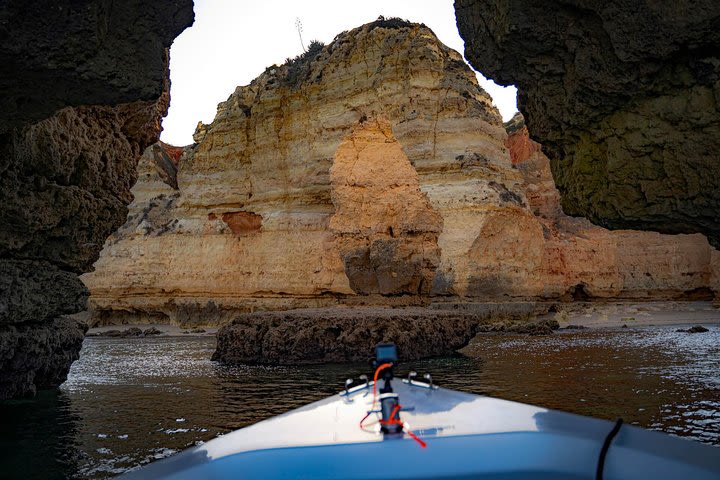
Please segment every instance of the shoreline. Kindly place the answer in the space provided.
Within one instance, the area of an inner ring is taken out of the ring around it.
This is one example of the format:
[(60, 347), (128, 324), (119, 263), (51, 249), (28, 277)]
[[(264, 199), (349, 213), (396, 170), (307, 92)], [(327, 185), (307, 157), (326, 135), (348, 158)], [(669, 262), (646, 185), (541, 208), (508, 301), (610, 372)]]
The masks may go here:
[[(534, 316), (526, 321), (533, 322), (549, 319), (557, 320), (561, 328), (573, 325), (594, 329), (607, 329), (629, 327), (707, 325), (720, 325), (720, 307), (710, 301), (659, 301), (657, 302), (609, 302), (597, 303), (593, 302), (552, 304), (548, 303), (548, 308), (555, 311)], [(179, 337), (214, 336), (222, 326), (183, 327), (171, 324), (151, 323), (127, 323), (89, 328), (86, 337), (118, 338), (104, 335), (107, 331), (116, 330), (123, 331), (132, 328), (146, 329), (153, 328), (158, 329), (162, 333), (149, 336), (175, 336)], [(381, 312), (392, 311), (394, 316), (406, 316), (410, 318), (418, 314), (418, 307), (385, 308), (377, 307), (322, 307), (308, 309), (284, 311), (289, 312), (302, 311), (304, 315), (323, 320), (330, 316), (334, 317), (355, 316), (364, 309), (370, 318)], [(465, 310), (483, 303), (476, 304), (436, 305), (432, 307), (420, 308), (429, 314), (451, 310), (460, 306)], [(498, 318), (498, 323), (506, 320)]]
[(565, 304), (557, 306), (558, 314), (549, 313), (545, 318), (555, 318), (560, 324), (561, 328), (570, 325), (577, 325), (595, 329), (616, 328), (622, 328), (625, 324), (629, 328), (636, 327), (659, 326), (682, 326), (700, 324), (715, 325), (720, 324), (720, 307), (716, 306), (710, 301), (664, 301), (662, 302), (621, 302), (601, 304), (588, 303), (583, 305)]
[[(176, 325), (153, 323), (141, 324), (135, 323), (129, 324), (111, 325), (89, 328), (85, 337), (110, 338), (137, 338), (160, 337), (186, 337), (215, 336), (220, 327), (181, 327)], [(155, 328), (161, 332), (157, 334), (138, 336), (117, 336), (117, 337), (106, 335), (106, 332), (114, 330), (124, 331), (133, 328), (137, 328), (144, 331), (148, 329)], [(197, 329), (204, 330), (201, 332)]]

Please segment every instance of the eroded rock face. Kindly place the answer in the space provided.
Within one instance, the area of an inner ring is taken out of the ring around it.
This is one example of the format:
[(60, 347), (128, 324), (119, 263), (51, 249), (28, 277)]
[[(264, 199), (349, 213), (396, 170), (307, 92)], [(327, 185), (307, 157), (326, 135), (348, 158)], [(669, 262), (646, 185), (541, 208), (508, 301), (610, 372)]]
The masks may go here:
[(466, 43), (466, 56), (476, 69), (500, 83), (517, 85), (519, 109), (526, 116), (531, 136), (542, 144), (550, 159), (553, 174), (562, 198), (562, 207), (569, 215), (581, 215), (608, 228), (638, 228), (670, 233), (705, 233), (716, 247), (720, 244), (720, 113), (720, 3), (713, 0), (668, 2), (613, 0), (604, 2), (585, 0), (534, 2), (523, 0), (455, 0), (458, 28)]
[(304, 364), (335, 362), (365, 362), (377, 343), (392, 342), (397, 345), (400, 358), (411, 360), (451, 354), (466, 345), (484, 324), (497, 320), (526, 321), (534, 312), (534, 306), (527, 304), (487, 304), (476, 310), (453, 310), (369, 308), (325, 310), (302, 309), (283, 312), (264, 312), (241, 315), (218, 332), (218, 344), (212, 359), (227, 363)]
[(630, 231), (611, 232), (563, 213), (547, 159), (518, 116), (506, 132), (499, 115), (475, 82), (472, 72), (426, 28), (412, 23), (392, 29), (381, 22), (340, 34), (332, 44), (315, 51), (300, 65), (275, 66), (221, 103), (214, 123), (197, 127), (196, 144), (185, 148), (178, 162), (177, 190), (168, 184), (151, 148), (141, 159), (139, 180), (126, 224), (109, 239), (94, 272), (82, 277), (91, 290), (96, 322), (165, 321), (185, 325), (220, 324), (234, 319), (239, 312), (340, 305), (426, 304), (432, 299), (499, 301), (625, 297), (639, 299), (681, 298), (717, 288), (717, 253), (701, 234), (676, 236)]
[(4, 45), (0, 57), (6, 67), (0, 75), (0, 85), (5, 86), (0, 111), (0, 225), (0, 258), (0, 398), (33, 394), (38, 389), (60, 385), (79, 351), (86, 326), (62, 316), (85, 309), (88, 292), (77, 276), (91, 268), (105, 239), (125, 221), (132, 186), (137, 176), (137, 159), (147, 146), (158, 140), (161, 118), (167, 113), (169, 84), (167, 48), (174, 37), (192, 22), (192, 2), (153, 3), (152, 9), (140, 4), (107, 5), (101, 2), (43, 2), (29, 6), (24, 2), (5, 2), (0, 8), (0, 39)]
[[(484, 247), (478, 257), (487, 259), (489, 270), (498, 271), (494, 263), (498, 255), (490, 255), (489, 249), (504, 250), (492, 241), (501, 242), (504, 236), (508, 245), (504, 248), (506, 257), (498, 257), (499, 261), (511, 263), (517, 259), (518, 272), (524, 272), (525, 289), (536, 285), (538, 294), (548, 297), (581, 298), (595, 297), (654, 298), (692, 298), (699, 293), (711, 297), (713, 291), (717, 291), (718, 253), (702, 235), (663, 235), (658, 233), (627, 230), (609, 231), (591, 224), (587, 219), (570, 217), (564, 214), (559, 204), (559, 194), (554, 185), (548, 158), (543, 154), (539, 144), (531, 140), (519, 113), (507, 126), (509, 135), (507, 143), (513, 163), (524, 176), (524, 189), (533, 215), (532, 219), (525, 217), (524, 224), (517, 221), (502, 223), (495, 235), (483, 235), (490, 241), (478, 242)], [(522, 234), (530, 231), (535, 232), (521, 239)]]
[(437, 245), (437, 239), (442, 230), (442, 218), (435, 212), (426, 195), (421, 192), (418, 175), (394, 136), (389, 122), (382, 117), (360, 123), (339, 146), (330, 173), (332, 186), (331, 197), (336, 210), (328, 226), (336, 236), (338, 249), (351, 287), (358, 294), (428, 294), (440, 259), (440, 250)]
[(191, 0), (145, 2), (140, 0), (113, 2), (94, 0), (79, 2), (71, 0), (35, 1), (9, 0), (0, 3), (0, 63), (3, 67), (0, 77), (0, 133), (47, 118), (64, 106), (93, 105), (114, 105), (139, 101), (154, 101), (162, 94), (166, 67), (165, 51), (176, 36), (193, 22), (193, 6)]
[(0, 391), (2, 399), (31, 396), (41, 389), (55, 388), (66, 380), (69, 367), (79, 356), (80, 347), (87, 329), (87, 325), (70, 318), (60, 316), (43, 323), (25, 323), (10, 325), (4, 325), (0, 331)]
[[(442, 45), (426, 26), (401, 22), (379, 21), (341, 34), (331, 43), (285, 65), (271, 67), (249, 85), (240, 87), (220, 106), (214, 122), (197, 126), (194, 145), (187, 147), (180, 160), (176, 192), (155, 173), (140, 176), (128, 223), (109, 239), (95, 272), (84, 277), (92, 292), (91, 303), (100, 317), (111, 310), (147, 318), (149, 313), (160, 312), (170, 321), (217, 323), (232, 318), (232, 311), (334, 305), (359, 297), (372, 302), (377, 295), (405, 296), (405, 302), (421, 302), (429, 291), (464, 295), (471, 275), (464, 259), (487, 213), (523, 205), (522, 177), (510, 164), (501, 117), (459, 54)], [(141, 163), (142, 172), (156, 171), (146, 154)], [(356, 155), (363, 168), (351, 167)]]

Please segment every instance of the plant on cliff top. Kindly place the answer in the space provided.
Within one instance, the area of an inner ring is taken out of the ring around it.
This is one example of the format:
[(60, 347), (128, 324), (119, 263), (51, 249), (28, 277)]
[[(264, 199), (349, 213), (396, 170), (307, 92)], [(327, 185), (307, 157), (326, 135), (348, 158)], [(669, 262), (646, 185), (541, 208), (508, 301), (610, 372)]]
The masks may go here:
[(287, 67), (287, 74), (282, 80), (283, 84), (291, 88), (297, 88), (308, 75), (310, 71), (310, 64), (321, 52), (325, 45), (321, 42), (317, 40), (312, 40), (308, 46), (307, 51), (293, 58), (288, 57), (283, 65)]
[[(398, 17), (394, 17), (386, 18), (382, 16), (379, 16), (378, 19), (368, 24), (367, 23), (368, 31), (370, 31), (376, 28), (380, 28), (397, 29), (401, 28), (414, 27), (416, 24), (412, 22)], [(423, 23), (421, 26), (425, 26)]]

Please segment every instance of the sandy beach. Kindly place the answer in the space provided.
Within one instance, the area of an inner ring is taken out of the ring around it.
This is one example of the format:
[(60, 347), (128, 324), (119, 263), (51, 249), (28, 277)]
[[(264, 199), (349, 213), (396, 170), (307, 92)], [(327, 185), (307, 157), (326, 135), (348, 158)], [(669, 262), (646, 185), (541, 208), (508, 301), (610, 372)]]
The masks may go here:
[(691, 325), (700, 324), (705, 325), (720, 324), (720, 309), (710, 301), (670, 302), (609, 303), (590, 303), (578, 304), (570, 303), (558, 305), (557, 313), (551, 313), (544, 317), (554, 317), (562, 327), (569, 325), (579, 325), (591, 328), (615, 328), (624, 326), (631, 327), (657, 326), (668, 325)]

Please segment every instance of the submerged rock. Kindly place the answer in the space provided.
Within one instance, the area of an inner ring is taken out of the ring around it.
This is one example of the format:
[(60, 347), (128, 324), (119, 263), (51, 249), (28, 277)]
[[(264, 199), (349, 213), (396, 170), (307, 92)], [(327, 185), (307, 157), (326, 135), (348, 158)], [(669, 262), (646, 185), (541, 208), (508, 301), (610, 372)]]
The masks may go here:
[(701, 325), (696, 325), (687, 329), (679, 329), (675, 330), (678, 332), (695, 333), (703, 333), (709, 331), (709, 329)]

